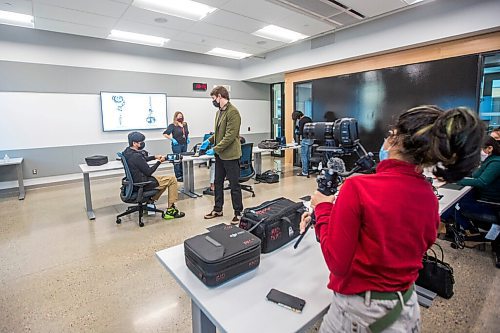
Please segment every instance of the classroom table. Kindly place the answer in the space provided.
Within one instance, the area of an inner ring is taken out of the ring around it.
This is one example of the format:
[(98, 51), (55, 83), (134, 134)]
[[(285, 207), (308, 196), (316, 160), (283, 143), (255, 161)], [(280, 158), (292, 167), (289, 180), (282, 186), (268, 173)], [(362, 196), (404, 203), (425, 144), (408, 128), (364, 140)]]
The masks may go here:
[(292, 150), (299, 149), (301, 145), (293, 144), (287, 144), (286, 146), (282, 146), (277, 149), (263, 149), (258, 147), (254, 147), (253, 150), (254, 169), (256, 174), (261, 174), (262, 172), (262, 153), (267, 152), (278, 152), (282, 150)]
[[(329, 274), (320, 249), (313, 232), (308, 232), (297, 249), (293, 248), (294, 241), (271, 253), (261, 255), (261, 262), (258, 268), (229, 281), (222, 285), (214, 288), (206, 287), (187, 267), (184, 260), (184, 249), (182, 244), (156, 252), (157, 257), (161, 263), (190, 297), (192, 309), (192, 327), (194, 333), (216, 333), (216, 328), (223, 332), (272, 332), (276, 333), (304, 331), (325, 314), (331, 301), (331, 291), (326, 288)], [(266, 296), (271, 287), (306, 300), (306, 304), (302, 313), (295, 313), (266, 300)], [(439, 210), (440, 214), (450, 207), (472, 188), (465, 187), (460, 190), (437, 189), (443, 196), (439, 202)]]
[[(123, 165), (121, 161), (117, 160), (114, 160), (99, 166), (89, 166), (86, 164), (80, 164), (79, 166), (83, 174), (83, 178), (86, 208), (87, 215), (89, 220), (95, 220), (95, 213), (92, 206), (91, 190), (90, 173), (101, 173), (114, 170), (123, 170)], [(160, 165), (158, 169), (170, 168), (173, 164), (165, 162)], [(153, 164), (157, 161), (150, 161), (149, 164)], [(117, 194), (119, 190), (117, 187)]]
[(9, 158), (8, 160), (2, 159), (0, 159), (0, 167), (5, 166), (10, 166), (15, 165), (17, 174), (18, 182), (19, 195), (18, 198), (20, 200), (24, 200), (25, 198), (25, 192), (23, 174), (22, 168), (23, 164), (23, 158)]
[[(329, 273), (323, 258), (320, 248), (312, 232), (304, 238), (297, 250), (293, 248), (294, 241), (271, 253), (261, 255), (261, 261), (258, 268), (242, 275), (215, 288), (206, 287), (187, 267), (184, 261), (184, 250), (182, 244), (157, 252), (156, 255), (159, 260), (191, 298), (193, 332), (215, 332), (216, 327), (222, 332), (236, 332), (240, 333), (251, 332), (294, 332), (314, 324), (326, 311), (331, 301), (331, 292), (326, 288)], [(304, 299), (306, 303), (302, 313), (293, 312), (266, 300), (266, 296), (272, 287), (279, 290)]]

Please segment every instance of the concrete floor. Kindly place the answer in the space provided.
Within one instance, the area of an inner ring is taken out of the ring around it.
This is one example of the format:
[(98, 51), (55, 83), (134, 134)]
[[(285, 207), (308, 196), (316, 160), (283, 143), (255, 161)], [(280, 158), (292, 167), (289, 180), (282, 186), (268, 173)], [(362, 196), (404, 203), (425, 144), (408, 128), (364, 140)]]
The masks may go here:
[[(24, 201), (19, 201), (15, 195), (0, 197), (0, 332), (191, 332), (191, 310), (189, 298), (154, 257), (154, 252), (181, 243), (185, 238), (204, 232), (207, 226), (230, 221), (232, 211), (228, 194), (226, 198), (225, 218), (207, 221), (202, 216), (211, 210), (214, 197), (206, 196), (197, 199), (181, 198), (177, 206), (186, 213), (186, 218), (166, 221), (158, 217), (146, 217), (146, 227), (138, 228), (136, 216), (124, 218), (121, 225), (115, 225), (115, 215), (125, 209), (118, 196), (120, 177), (92, 180), (92, 193), (97, 220), (88, 222), (84, 209), (84, 198), (82, 182), (29, 190)], [(491, 251), (481, 252), (469, 249), (453, 250), (443, 241), (446, 259), (455, 269), (455, 295), (450, 301), (438, 298), (430, 309), (422, 309), (423, 332), (500, 332), (500, 270), (493, 266)], [(255, 186), (256, 198), (244, 193), (244, 205), (248, 207), (282, 195), (294, 200), (311, 193), (316, 186), (313, 178), (294, 177), (290, 168), (278, 185), (259, 184)], [(195, 169), (198, 189), (208, 183), (208, 169)], [(166, 198), (162, 198), (159, 208), (166, 208)], [(271, 160), (265, 160), (265, 167), (271, 168)], [(309, 331), (316, 331), (318, 324)]]

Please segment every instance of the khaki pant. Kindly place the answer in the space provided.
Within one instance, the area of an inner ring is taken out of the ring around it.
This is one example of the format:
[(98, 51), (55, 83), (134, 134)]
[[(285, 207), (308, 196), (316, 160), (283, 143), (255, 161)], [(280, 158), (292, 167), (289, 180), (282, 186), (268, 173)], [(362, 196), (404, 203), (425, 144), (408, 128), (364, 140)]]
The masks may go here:
[(155, 188), (159, 190), (159, 191), (156, 195), (151, 198), (154, 200), (158, 200), (163, 193), (168, 187), (168, 207), (172, 206), (178, 199), (178, 185), (175, 176), (153, 176), (157, 181), (159, 185)]
[[(357, 295), (343, 295), (338, 293), (334, 293), (331, 305), (320, 326), (319, 333), (331, 333), (350, 332), (365, 333), (370, 332), (368, 326), (383, 316), (391, 309), (395, 306), (398, 301), (394, 300), (369, 300)], [(404, 306), (400, 318), (383, 332), (386, 333), (417, 333), (421, 331), (420, 324), (420, 311), (416, 291)]]

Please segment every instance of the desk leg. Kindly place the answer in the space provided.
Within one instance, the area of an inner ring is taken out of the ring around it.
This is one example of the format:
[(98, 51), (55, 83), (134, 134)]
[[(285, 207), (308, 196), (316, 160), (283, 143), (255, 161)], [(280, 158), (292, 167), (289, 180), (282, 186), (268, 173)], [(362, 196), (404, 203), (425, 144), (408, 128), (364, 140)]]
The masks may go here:
[(190, 161), (183, 161), (183, 180), (184, 180), (183, 184), (183, 188), (181, 192), (192, 198), (202, 197), (198, 194), (194, 192), (194, 163), (191, 159)]
[(87, 215), (89, 220), (95, 220), (95, 215), (93, 210), (92, 203), (90, 185), (90, 180), (89, 173), (83, 173), (84, 181), (84, 189), (85, 195), (86, 207)]
[(196, 304), (192, 299), (192, 329), (193, 333), (216, 333), (216, 327), (204, 313)]
[(261, 152), (255, 152), (254, 155), (254, 161), (255, 169), (255, 173), (260, 175), (262, 172), (262, 156)]
[(24, 200), (25, 196), (25, 191), (23, 178), (22, 163), (20, 164), (18, 164), (16, 169), (17, 169), (18, 186), (19, 190), (19, 200)]

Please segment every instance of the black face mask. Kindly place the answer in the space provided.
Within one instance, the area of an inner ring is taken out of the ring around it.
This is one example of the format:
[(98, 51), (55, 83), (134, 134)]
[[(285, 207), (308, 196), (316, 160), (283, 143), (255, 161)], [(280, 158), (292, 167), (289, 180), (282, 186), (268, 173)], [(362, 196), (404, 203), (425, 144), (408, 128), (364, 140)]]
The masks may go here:
[(141, 150), (145, 148), (145, 142), (141, 142), (138, 144), (140, 144), (138, 149)]
[(220, 103), (216, 101), (216, 99), (212, 101), (213, 106), (217, 108), (220, 108)]
[(184, 119), (185, 118), (179, 118), (178, 117), (177, 122), (181, 122), (182, 123)]

